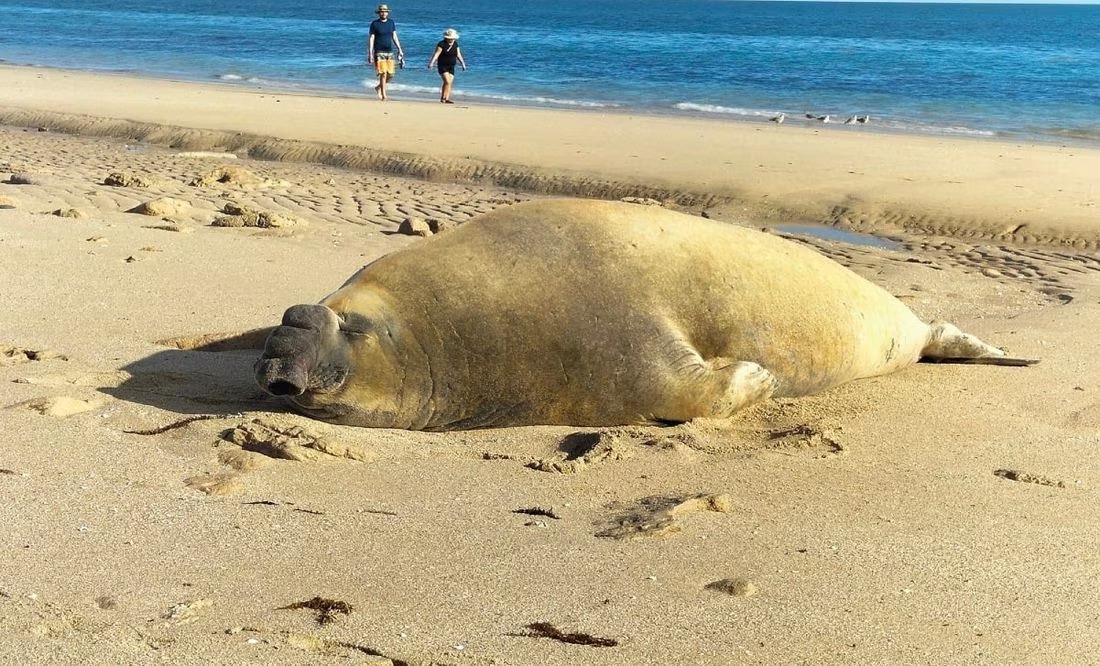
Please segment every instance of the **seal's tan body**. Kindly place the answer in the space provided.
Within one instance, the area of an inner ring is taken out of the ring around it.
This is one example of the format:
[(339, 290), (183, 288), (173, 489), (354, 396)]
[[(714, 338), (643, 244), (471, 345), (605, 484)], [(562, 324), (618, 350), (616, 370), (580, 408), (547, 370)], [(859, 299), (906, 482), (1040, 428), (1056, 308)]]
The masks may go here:
[[(293, 402), (307, 413), (339, 422), (370, 426), (437, 429), (533, 424), (605, 425), (727, 416), (745, 405), (767, 397), (808, 395), (856, 378), (885, 374), (916, 362), (928, 349), (934, 331), (892, 295), (815, 251), (769, 234), (652, 207), (592, 201), (557, 200), (527, 203), (500, 209), (441, 235), (372, 262), (321, 303), (336, 316), (317, 315), (322, 324), (295, 324), (289, 310), (282, 329), (318, 328), (320, 357), (341, 346), (330, 366), (323, 363)], [(933, 350), (932, 355), (995, 356), (1002, 353), (950, 327), (946, 347), (963, 343), (964, 350)], [(277, 328), (258, 373), (262, 385), (277, 383), (290, 344), (276, 345)]]

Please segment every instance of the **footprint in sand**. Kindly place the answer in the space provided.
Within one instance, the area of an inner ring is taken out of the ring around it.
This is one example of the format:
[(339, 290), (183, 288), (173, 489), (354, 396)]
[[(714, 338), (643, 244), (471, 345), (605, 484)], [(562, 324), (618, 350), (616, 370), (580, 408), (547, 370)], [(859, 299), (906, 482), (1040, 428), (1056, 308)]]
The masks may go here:
[(88, 401), (65, 396), (43, 397), (29, 400), (10, 405), (8, 409), (23, 408), (38, 412), (43, 415), (58, 418), (65, 418), (80, 413), (95, 409), (103, 405), (98, 401)]
[(527, 467), (540, 471), (567, 474), (574, 474), (583, 471), (591, 465), (607, 461), (621, 460), (632, 456), (632, 444), (621, 432), (614, 430), (590, 433), (580, 432), (569, 434), (559, 444), (559, 448), (564, 454), (560, 457), (535, 460), (527, 463)]
[(728, 494), (701, 494), (694, 496), (680, 497), (654, 496), (643, 498), (633, 505), (623, 508), (616, 505), (611, 506), (619, 511), (595, 536), (625, 540), (650, 537), (665, 536), (682, 530), (682, 518), (693, 513), (706, 512), (728, 513), (732, 508), (732, 500)]
[(161, 614), (161, 619), (165, 621), (164, 626), (168, 627), (189, 624), (199, 620), (203, 610), (213, 606), (213, 601), (205, 598), (201, 598), (174, 604)]
[(315, 461), (331, 457), (348, 459), (363, 462), (372, 457), (357, 447), (342, 442), (333, 437), (326, 427), (314, 423), (304, 426), (292, 417), (269, 417), (255, 419), (251, 422), (239, 425), (227, 433), (224, 438), (246, 450), (274, 458), (301, 461)]
[(60, 360), (65, 361), (70, 360), (66, 356), (54, 351), (46, 349), (38, 350), (33, 350), (21, 347), (0, 344), (0, 367), (32, 362), (50, 360)]
[(184, 478), (183, 483), (188, 487), (211, 496), (221, 496), (230, 495), (240, 491), (243, 487), (243, 482), (240, 473), (232, 472), (224, 472), (222, 473), (202, 474)]
[(757, 588), (751, 581), (741, 578), (728, 578), (714, 581), (704, 586), (706, 590), (734, 597), (746, 597), (755, 595), (757, 592)]
[(770, 450), (798, 450), (812, 452), (817, 458), (823, 458), (833, 455), (840, 455), (847, 452), (844, 446), (835, 435), (827, 434), (808, 424), (800, 424), (792, 427), (768, 432), (766, 448)]
[(201, 474), (184, 479), (184, 485), (209, 495), (219, 496), (235, 493), (243, 487), (243, 476), (249, 472), (272, 464), (274, 459), (313, 462), (329, 458), (342, 458), (362, 462), (372, 459), (372, 455), (335, 438), (320, 423), (304, 426), (292, 417), (266, 417), (239, 424), (222, 435), (223, 440), (235, 444), (241, 448), (223, 450), (218, 457), (218, 462), (231, 469), (227, 471)]
[(13, 383), (40, 386), (69, 386), (103, 388), (112, 388), (117, 387), (130, 379), (131, 375), (125, 371), (89, 372), (75, 370), (58, 373), (50, 373), (21, 376), (12, 380)]

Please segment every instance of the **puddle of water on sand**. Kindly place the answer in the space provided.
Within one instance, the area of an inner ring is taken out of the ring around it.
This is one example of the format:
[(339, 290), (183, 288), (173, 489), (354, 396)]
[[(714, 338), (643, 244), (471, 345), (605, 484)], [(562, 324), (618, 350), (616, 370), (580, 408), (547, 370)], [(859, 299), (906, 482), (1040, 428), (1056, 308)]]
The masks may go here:
[(813, 237), (856, 245), (870, 246), (887, 249), (900, 249), (901, 245), (894, 241), (872, 235), (842, 230), (826, 226), (802, 225), (781, 225), (774, 228), (784, 233), (813, 236)]

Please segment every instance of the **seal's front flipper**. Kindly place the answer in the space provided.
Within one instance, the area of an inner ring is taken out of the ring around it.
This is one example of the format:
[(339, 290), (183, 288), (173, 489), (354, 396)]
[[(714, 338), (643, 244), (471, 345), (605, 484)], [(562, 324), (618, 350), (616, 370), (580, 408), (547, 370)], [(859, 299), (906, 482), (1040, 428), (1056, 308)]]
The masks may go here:
[(963, 332), (953, 325), (943, 322), (933, 322), (928, 342), (921, 352), (921, 362), (982, 364), (1012, 366), (1028, 366), (1036, 364), (1039, 360), (1007, 357), (1004, 351), (983, 342), (975, 336)]
[(722, 357), (700, 362), (704, 369), (702, 373), (695, 369), (689, 381), (684, 382), (684, 390), (689, 393), (686, 397), (688, 415), (685, 420), (695, 418), (728, 418), (738, 411), (770, 397), (779, 385), (773, 374), (754, 362), (737, 362)]
[(774, 392), (778, 386), (778, 381), (772, 373), (754, 362), (743, 361), (732, 363), (728, 366), (730, 377), (724, 394), (714, 405), (714, 417), (728, 417), (740, 410), (769, 398)]

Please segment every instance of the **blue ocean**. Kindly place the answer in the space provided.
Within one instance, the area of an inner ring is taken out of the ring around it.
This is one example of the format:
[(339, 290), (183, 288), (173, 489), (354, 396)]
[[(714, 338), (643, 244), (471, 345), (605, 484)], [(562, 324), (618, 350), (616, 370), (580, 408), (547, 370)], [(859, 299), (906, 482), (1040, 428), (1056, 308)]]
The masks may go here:
[[(456, 28), (470, 71), (458, 72), (454, 97), (462, 103), (508, 104), (762, 121), (783, 111), (793, 121), (806, 122), (806, 114), (842, 119), (867, 114), (876, 127), (908, 132), (1019, 138), (1034, 140), (1100, 142), (1100, 5), (1066, 5), (792, 2), (709, 0), (463, 0), (397, 0), (389, 5), (408, 59), (390, 91), (394, 98), (437, 100), (438, 77), (424, 67), (444, 28)], [(376, 3), (346, 0), (249, 0), (0, 0), (0, 60), (8, 63), (130, 73), (149, 76), (372, 97), (373, 72), (365, 66), (364, 45)]]

